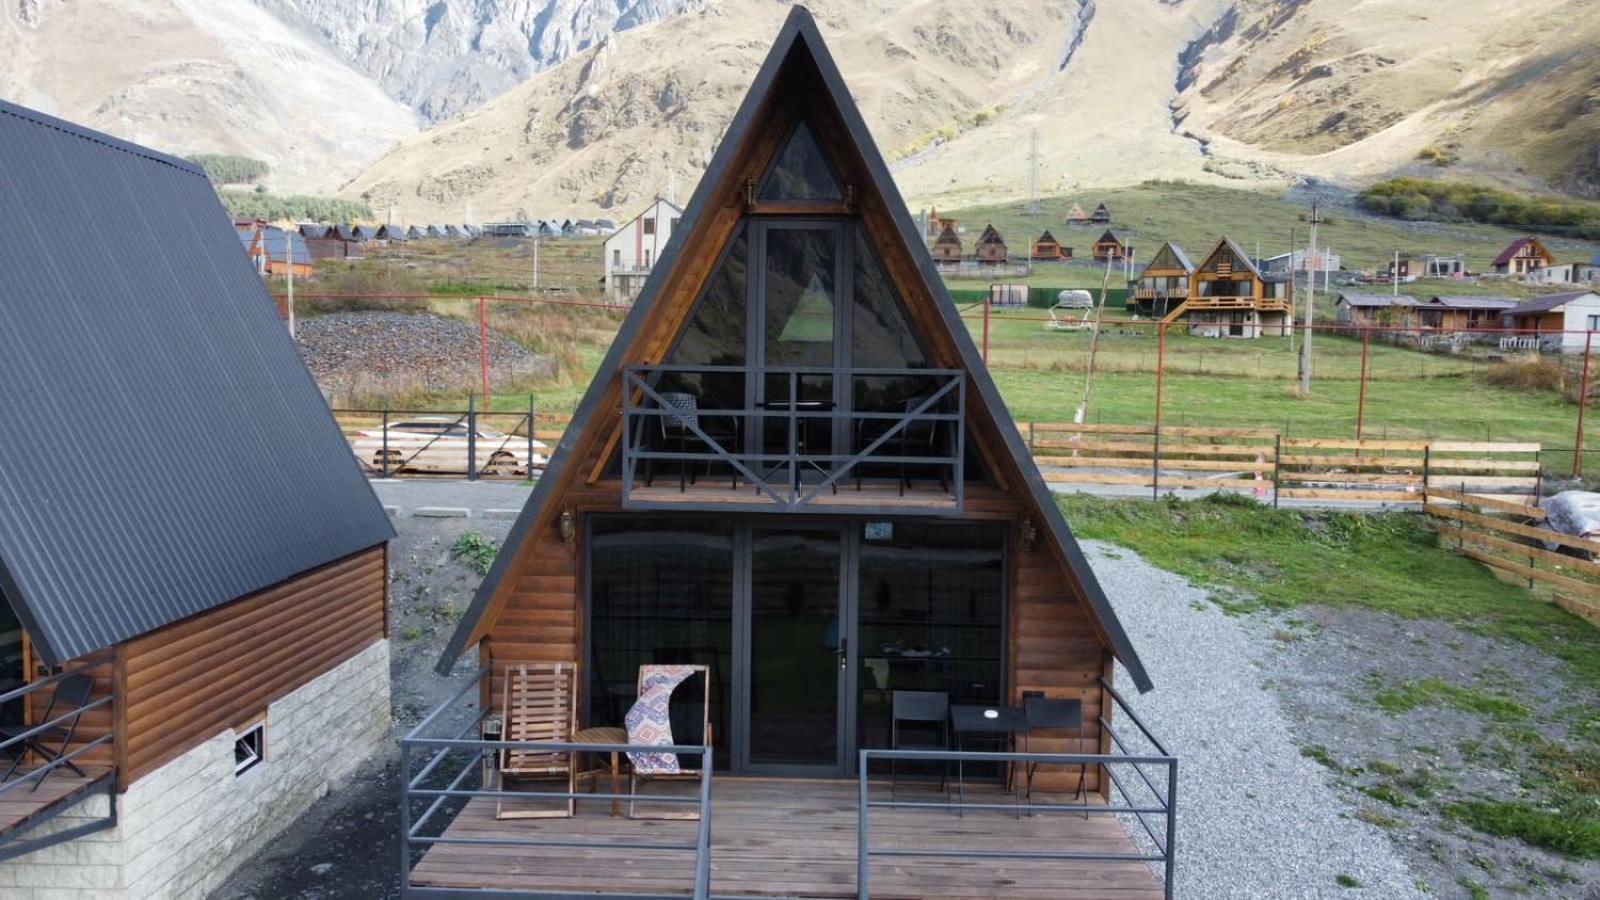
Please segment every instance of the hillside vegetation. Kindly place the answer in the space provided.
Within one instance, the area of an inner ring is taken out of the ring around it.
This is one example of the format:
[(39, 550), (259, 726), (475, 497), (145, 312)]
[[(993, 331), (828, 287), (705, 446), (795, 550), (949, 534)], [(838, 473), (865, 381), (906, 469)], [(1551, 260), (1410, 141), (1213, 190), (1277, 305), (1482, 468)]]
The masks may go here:
[(1469, 182), (1449, 182), (1416, 178), (1396, 178), (1377, 183), (1360, 193), (1360, 202), (1368, 211), (1404, 219), (1485, 223), (1588, 239), (1600, 239), (1600, 204), (1559, 197), (1524, 195)]
[(270, 221), (310, 221), (336, 223), (373, 220), (372, 210), (365, 204), (347, 200), (320, 196), (296, 195), (279, 196), (262, 191), (224, 190), (217, 192), (224, 206), (233, 217), (257, 217)]
[(266, 162), (246, 156), (227, 154), (196, 154), (189, 157), (190, 161), (200, 166), (213, 184), (226, 185), (254, 184), (269, 173), (270, 167)]

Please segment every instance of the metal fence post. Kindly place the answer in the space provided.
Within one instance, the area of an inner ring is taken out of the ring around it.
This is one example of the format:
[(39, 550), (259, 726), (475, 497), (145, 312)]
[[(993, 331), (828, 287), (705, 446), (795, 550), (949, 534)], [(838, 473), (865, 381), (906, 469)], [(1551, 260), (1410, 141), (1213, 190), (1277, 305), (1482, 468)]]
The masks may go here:
[(383, 477), (388, 478), (390, 474), (389, 435), (389, 413), (388, 402), (385, 400), (382, 416), (382, 471)]
[(1165, 850), (1165, 878), (1164, 891), (1166, 900), (1172, 900), (1174, 895), (1175, 853), (1177, 789), (1178, 771), (1178, 760), (1174, 757), (1169, 763), (1169, 775), (1167, 805)]
[(529, 397), (527, 418), (526, 465), (527, 474), (531, 479), (534, 455), (536, 411), (534, 394), (530, 393)]
[(476, 455), (477, 419), (475, 394), (469, 392), (469, 396), (467, 416), (467, 474), (469, 482), (477, 480), (478, 475), (476, 461)]
[(862, 749), (859, 755), (858, 780), (858, 835), (857, 894), (858, 900), (870, 900), (868, 839), (869, 817), (868, 752)]
[(1279, 504), (1281, 485), (1281, 471), (1282, 437), (1281, 432), (1275, 436), (1273, 479), (1273, 508), (1279, 508)]
[(402, 738), (401, 743), (399, 788), (400, 796), (399, 884), (402, 895), (406, 893), (409, 886), (410, 852), (410, 782), (409, 745)]
[(486, 298), (479, 296), (478, 305), (480, 340), (480, 370), (482, 385), (482, 390), (487, 402), (490, 396), (490, 356)]
[(1594, 333), (1591, 329), (1586, 335), (1583, 367), (1578, 406), (1577, 424), (1575, 438), (1572, 477), (1579, 480), (1582, 476), (1583, 430), (1585, 412), (1590, 379), (1592, 342)]

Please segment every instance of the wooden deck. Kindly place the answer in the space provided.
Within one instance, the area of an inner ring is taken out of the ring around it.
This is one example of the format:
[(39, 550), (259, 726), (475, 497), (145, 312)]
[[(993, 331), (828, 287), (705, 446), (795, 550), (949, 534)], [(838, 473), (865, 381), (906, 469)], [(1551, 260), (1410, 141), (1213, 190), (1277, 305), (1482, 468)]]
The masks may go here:
[[(444, 837), (485, 839), (538, 836), (591, 843), (580, 849), (441, 844), (432, 846), (414, 868), (410, 884), (420, 887), (546, 891), (568, 893), (647, 893), (688, 895), (693, 886), (693, 851), (632, 851), (607, 848), (608, 841), (695, 843), (697, 822), (610, 818), (608, 802), (581, 801), (576, 819), (495, 820), (493, 799), (477, 798), (449, 825)], [(857, 784), (850, 781), (727, 778), (715, 780), (712, 823), (712, 894), (760, 897), (846, 898), (856, 896)], [(890, 857), (873, 859), (869, 879), (873, 898), (1034, 898), (1038, 900), (1129, 900), (1162, 897), (1159, 881), (1145, 863), (1038, 860), (970, 860)], [(1122, 824), (1112, 815), (1059, 814), (1016, 817), (1005, 811), (971, 811), (962, 816), (938, 810), (873, 810), (870, 835), (874, 849), (892, 848), (1137, 853)], [(938, 796), (926, 787), (902, 785), (899, 800), (919, 800)], [(968, 788), (968, 802), (994, 802), (1004, 796), (997, 791)], [(887, 786), (873, 785), (874, 799), (887, 799)]]
[[(67, 769), (61, 768), (51, 772), (35, 790), (31, 785), (21, 785), (0, 794), (0, 839), (24, 829), (58, 807), (72, 804), (105, 784), (114, 774), (108, 767), (84, 766), (85, 777), (77, 776)], [(23, 774), (12, 780), (21, 780)]]

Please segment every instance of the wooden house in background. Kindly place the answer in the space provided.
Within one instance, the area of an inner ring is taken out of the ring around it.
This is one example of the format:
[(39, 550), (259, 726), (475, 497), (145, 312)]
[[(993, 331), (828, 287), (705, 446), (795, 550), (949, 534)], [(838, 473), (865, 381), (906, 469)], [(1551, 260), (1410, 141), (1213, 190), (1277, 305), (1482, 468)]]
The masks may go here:
[[(0, 631), (22, 633), (23, 653), (5, 652), (0, 691), (0, 895), (129, 898), (204, 896), (389, 739), (386, 546), (393, 531), (199, 166), (0, 101), (0, 218), (30, 225), (0, 245), (0, 270), (28, 302), (9, 303), (0, 356), (0, 419), (28, 426), (0, 430)], [(117, 437), (114, 468), (98, 475), (63, 470), (61, 448), (83, 444), (83, 421)], [(68, 244), (36, 239), (74, 228), (84, 217), (123, 224), (98, 240)]]
[(314, 274), (313, 259), (306, 241), (298, 231), (287, 231), (268, 224), (246, 230), (239, 230), (236, 222), (236, 233), (243, 248), (257, 271), (270, 277), (282, 278), (292, 274), (295, 279), (308, 279)]
[(1195, 268), (1180, 245), (1169, 241), (1164, 243), (1131, 285), (1127, 306), (1136, 316), (1161, 319), (1188, 298), (1191, 279)]
[(927, 221), (927, 237), (936, 238), (942, 234), (946, 228), (957, 229), (958, 221), (951, 217), (939, 215), (936, 207), (930, 210)]
[(1080, 205), (1074, 203), (1066, 215), (1065, 223), (1069, 226), (1086, 225), (1090, 224), (1090, 215), (1084, 211)]
[[(675, 795), (716, 822), (691, 865), (667, 861), (652, 869), (651, 892), (674, 895), (955, 897), (1029, 895), (1160, 896), (1138, 854), (1111, 861), (976, 867), (964, 860), (861, 858), (873, 886), (857, 885), (857, 798), (888, 799), (889, 761), (898, 695), (943, 698), (960, 728), (1014, 718), (1025, 697), (1056, 701), (1078, 715), (1030, 732), (1030, 751), (1110, 750), (1113, 693), (1116, 661), (1142, 691), (1151, 681), (1023, 442), (807, 10), (795, 6), (687, 206), (678, 234), (656, 265), (437, 667), (445, 673), (475, 654), (482, 709), (500, 709), (507, 674), (532, 661), (561, 661), (578, 668), (578, 734), (620, 734), (631, 710), (641, 718), (664, 702), (658, 687), (640, 704), (641, 666), (671, 665), (692, 683), (669, 700), (692, 705), (672, 739), (710, 754), (709, 782)], [(496, 820), (492, 797), (476, 796), (419, 830), (407, 890), (638, 893), (637, 871), (593, 841), (672, 839), (663, 822), (620, 822), (607, 816), (610, 801), (583, 802), (570, 819)], [(1098, 854), (1133, 849), (1113, 816), (952, 815), (933, 786), (921, 787), (930, 809), (872, 809), (872, 821), (933, 841), (1058, 852), (1094, 842)], [(1108, 754), (1080, 769), (1052, 764), (1036, 772), (1034, 790), (1109, 792)], [(1007, 803), (999, 769), (966, 762), (964, 789)], [(435, 798), (413, 792), (405, 801), (420, 812)], [(460, 745), (470, 761), (483, 751), (469, 740)], [(405, 746), (426, 747), (420, 729)]]
[(1186, 317), (1189, 332), (1194, 336), (1248, 338), (1291, 335), (1294, 322), (1289, 293), (1290, 282), (1264, 277), (1247, 253), (1229, 238), (1223, 237), (1195, 269), (1191, 279), (1188, 298), (1165, 317), (1162, 323), (1173, 322)]
[(1112, 217), (1108, 207), (1105, 203), (1100, 203), (1090, 217), (1090, 223), (1097, 225), (1108, 225), (1112, 223)]
[(1032, 260), (1039, 261), (1055, 261), (1070, 260), (1072, 256), (1071, 248), (1062, 246), (1049, 230), (1045, 230), (1034, 242), (1030, 254)]
[(314, 262), (326, 259), (341, 259), (361, 256), (359, 250), (351, 252), (351, 243), (333, 226), (313, 224), (299, 226), (299, 231)]
[[(1590, 291), (1576, 291), (1548, 295), (1524, 302), (1502, 313), (1503, 326), (1537, 338), (1539, 349), (1550, 352), (1583, 353), (1591, 344), (1591, 333), (1600, 331), (1600, 294)], [(1600, 339), (1592, 342), (1600, 346)]]
[(1418, 309), (1422, 304), (1414, 296), (1385, 293), (1367, 293), (1348, 291), (1338, 294), (1335, 303), (1337, 325), (1352, 329), (1378, 328), (1415, 329), (1421, 322)]
[(957, 264), (961, 262), (964, 250), (962, 242), (953, 225), (946, 222), (932, 248), (932, 257), (936, 262), (943, 263)]
[(1125, 259), (1127, 252), (1126, 246), (1110, 230), (1106, 230), (1098, 240), (1092, 245), (1092, 258), (1097, 262), (1105, 264), (1120, 263)]
[(1008, 261), (1009, 257), (1007, 245), (1002, 236), (992, 224), (988, 224), (975, 245), (975, 254), (978, 261), (985, 264), (1002, 264)]
[(1517, 277), (1526, 276), (1542, 268), (1556, 264), (1556, 257), (1543, 244), (1538, 238), (1530, 236), (1516, 240), (1503, 251), (1492, 263), (1492, 269), (1495, 273)]
[(1418, 311), (1420, 322), (1424, 327), (1449, 332), (1468, 332), (1501, 329), (1504, 314), (1519, 305), (1519, 301), (1508, 297), (1476, 296), (1434, 296), (1426, 303), (1419, 306)]
[(1467, 275), (1465, 255), (1445, 255), (1425, 254), (1423, 255), (1401, 255), (1397, 262), (1393, 259), (1378, 273), (1381, 278), (1408, 283), (1421, 279), (1461, 279)]

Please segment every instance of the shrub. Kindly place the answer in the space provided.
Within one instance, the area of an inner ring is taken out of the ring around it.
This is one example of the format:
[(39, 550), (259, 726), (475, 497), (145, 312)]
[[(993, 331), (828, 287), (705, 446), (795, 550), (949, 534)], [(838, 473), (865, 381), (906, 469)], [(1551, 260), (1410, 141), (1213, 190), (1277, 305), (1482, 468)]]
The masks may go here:
[(197, 154), (190, 157), (190, 161), (200, 166), (208, 179), (215, 185), (252, 184), (270, 172), (268, 164), (260, 160), (238, 155), (224, 154)]
[[(1536, 231), (1555, 231), (1567, 236), (1590, 240), (1600, 238), (1600, 204), (1561, 197), (1532, 197), (1468, 182), (1448, 182), (1417, 178), (1394, 178), (1374, 184), (1360, 195), (1360, 202), (1369, 212), (1405, 219), (1428, 219), (1442, 221), (1468, 221)], [(1444, 149), (1426, 148), (1419, 156), (1444, 166), (1454, 159)]]
[(486, 575), (498, 554), (499, 547), (494, 541), (477, 532), (468, 531), (456, 538), (451, 547), (451, 557), (466, 565), (480, 575)]

